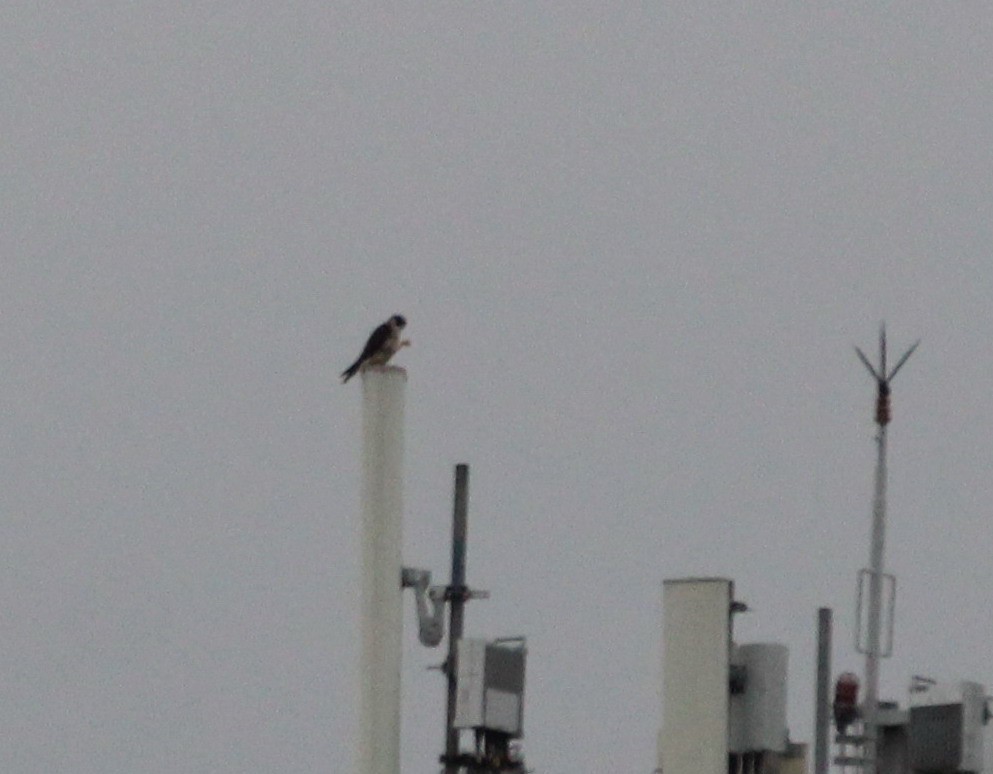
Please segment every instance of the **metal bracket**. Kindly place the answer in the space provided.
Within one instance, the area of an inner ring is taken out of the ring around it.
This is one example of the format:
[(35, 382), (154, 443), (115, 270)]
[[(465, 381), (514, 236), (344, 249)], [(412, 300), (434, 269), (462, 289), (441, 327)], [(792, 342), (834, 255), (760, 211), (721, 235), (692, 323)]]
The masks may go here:
[(459, 600), (464, 602), (475, 599), (488, 599), (490, 595), (489, 591), (474, 590), (464, 586), (459, 587), (453, 586), (447, 586), (445, 587), (433, 587), (439, 589), (442, 594), (445, 601)]
[(464, 601), (489, 598), (489, 592), (469, 589), (468, 587), (430, 586), (431, 571), (407, 567), (403, 567), (401, 573), (401, 587), (414, 589), (419, 629), (418, 633), (420, 642), (427, 647), (437, 647), (444, 636), (444, 611), (446, 602), (458, 598)]
[[(887, 623), (885, 645), (880, 644), (879, 657), (886, 658), (891, 656), (893, 647), (896, 587), (896, 577), (888, 573), (882, 573), (881, 578), (884, 584), (884, 589), (889, 591)], [(858, 573), (856, 612), (855, 648), (858, 653), (865, 655), (869, 655), (868, 642), (864, 647), (862, 642), (863, 638), (863, 599), (865, 595), (863, 591), (872, 575), (872, 571), (868, 569), (861, 569)]]
[[(401, 587), (412, 588), (414, 592), (419, 626), (419, 641), (427, 647), (439, 646), (444, 634), (443, 616), (445, 604), (445, 587), (430, 587), (431, 571), (404, 567), (401, 573)], [(429, 599), (432, 605), (429, 611)]]

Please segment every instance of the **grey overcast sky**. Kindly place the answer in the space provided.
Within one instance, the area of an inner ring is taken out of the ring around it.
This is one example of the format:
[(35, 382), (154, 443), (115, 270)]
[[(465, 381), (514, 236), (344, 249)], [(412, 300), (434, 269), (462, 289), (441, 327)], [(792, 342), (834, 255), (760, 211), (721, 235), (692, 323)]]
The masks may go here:
[[(471, 636), (528, 635), (530, 651), (525, 753), (536, 774), (652, 771), (660, 716), (660, 583), (667, 576), (728, 575), (754, 611), (738, 620), (739, 641), (781, 641), (791, 648), (790, 723), (794, 739), (810, 740), (815, 608), (836, 608), (835, 667), (862, 669), (850, 646), (856, 570), (867, 562), (874, 445), (873, 388), (851, 346), (873, 347), (884, 318), (895, 350), (924, 341), (894, 386), (887, 566), (899, 576), (896, 655), (883, 666), (884, 694), (904, 701), (910, 674), (993, 683), (991, 405), (993, 10), (987, 4), (435, 3), (378, 6), (325, 2), (33, 2), (0, 10), (2, 458), (0, 529), (0, 771), (72, 773), (349, 772), (356, 701), (360, 389), (336, 380), (374, 326), (396, 311), (409, 317), (406, 480), (405, 561), (446, 579), (453, 464), (472, 464), (469, 582), (493, 595), (469, 608)], [(408, 599), (404, 657), (403, 774), (434, 772), (442, 741), (441, 653), (418, 646)]]

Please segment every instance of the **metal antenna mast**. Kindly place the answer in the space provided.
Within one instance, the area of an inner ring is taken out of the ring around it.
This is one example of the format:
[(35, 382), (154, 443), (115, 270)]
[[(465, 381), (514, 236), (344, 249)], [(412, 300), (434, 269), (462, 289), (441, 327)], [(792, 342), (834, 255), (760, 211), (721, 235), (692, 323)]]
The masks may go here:
[(867, 623), (867, 646), (865, 650), (865, 697), (863, 711), (863, 721), (866, 741), (863, 771), (867, 774), (875, 774), (878, 745), (878, 728), (879, 660), (882, 654), (881, 645), (882, 599), (883, 586), (886, 490), (887, 477), (886, 464), (886, 430), (891, 417), (890, 406), (890, 383), (919, 345), (919, 340), (907, 350), (892, 369), (888, 371), (885, 324), (880, 328), (880, 355), (878, 369), (874, 367), (864, 353), (856, 346), (857, 355), (877, 383), (877, 395), (875, 419), (878, 429), (876, 438), (877, 448), (870, 555), (868, 616)]
[(460, 768), (456, 762), (459, 755), (459, 732), (455, 727), (455, 718), (457, 698), (457, 686), (456, 665), (458, 642), (463, 638), (464, 620), (464, 604), (472, 596), (465, 584), (466, 566), (468, 500), (469, 466), (463, 463), (456, 465), (453, 514), (451, 583), (447, 593), (450, 602), (449, 651), (444, 665), (447, 681), (446, 742), (444, 757), (445, 774), (457, 774)]

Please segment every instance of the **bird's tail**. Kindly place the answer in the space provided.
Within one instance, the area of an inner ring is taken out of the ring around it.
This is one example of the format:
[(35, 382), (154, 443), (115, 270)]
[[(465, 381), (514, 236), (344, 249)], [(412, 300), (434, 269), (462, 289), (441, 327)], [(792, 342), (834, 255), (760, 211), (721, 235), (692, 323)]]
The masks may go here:
[(358, 371), (361, 365), (361, 358), (355, 361), (350, 367), (341, 373), (342, 384), (347, 383)]

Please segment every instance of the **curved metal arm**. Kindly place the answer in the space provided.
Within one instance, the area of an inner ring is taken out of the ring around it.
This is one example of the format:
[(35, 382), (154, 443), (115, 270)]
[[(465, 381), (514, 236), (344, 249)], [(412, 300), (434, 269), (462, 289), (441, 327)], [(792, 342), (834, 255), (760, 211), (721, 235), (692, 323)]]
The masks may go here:
[[(444, 635), (444, 628), (443, 617), (445, 602), (445, 587), (430, 587), (431, 572), (427, 570), (420, 570), (412, 568), (403, 568), (401, 578), (402, 587), (414, 589), (419, 629), (418, 633), (420, 642), (427, 647), (435, 647), (439, 645)], [(429, 598), (433, 609), (429, 609)]]

